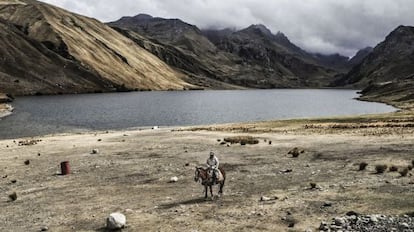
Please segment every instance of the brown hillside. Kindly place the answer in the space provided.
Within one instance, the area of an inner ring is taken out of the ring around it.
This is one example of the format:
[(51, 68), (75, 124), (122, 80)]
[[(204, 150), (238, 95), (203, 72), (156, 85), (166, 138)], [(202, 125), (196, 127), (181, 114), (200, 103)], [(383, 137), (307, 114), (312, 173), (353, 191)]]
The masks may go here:
[[(26, 73), (38, 69), (42, 69), (56, 73), (64, 73), (62, 82), (66, 82), (66, 75), (74, 73), (66, 70), (67, 66), (55, 61), (60, 59), (64, 63), (75, 63), (78, 69), (83, 69), (90, 75), (99, 78), (102, 83), (98, 86), (103, 90), (109, 90), (120, 86), (129, 89), (153, 89), (157, 90), (170, 89), (181, 89), (190, 85), (181, 79), (184, 75), (173, 70), (167, 65), (156, 57), (138, 46), (130, 40), (104, 24), (94, 19), (74, 14), (57, 7), (35, 1), (23, 0), (25, 1), (0, 1), (0, 17), (3, 21), (2, 40), (12, 42), (0, 45), (2, 50), (18, 50), (22, 61), (26, 65), (20, 74), (6, 71), (5, 63), (1, 63), (2, 79), (16, 78), (25, 80)], [(46, 54), (47, 58), (41, 68), (36, 67), (36, 58)], [(0, 88), (9, 91), (19, 88), (14, 84), (6, 85), (2, 84)], [(26, 47), (21, 47), (22, 43), (16, 44), (15, 40), (29, 40)], [(56, 85), (71, 92), (71, 86), (65, 86), (58, 82)], [(21, 88), (12, 92), (27, 94)], [(17, 55), (11, 52), (6, 58), (12, 58)], [(38, 82), (39, 87), (33, 89), (42, 89), (44, 83)], [(15, 61), (12, 65), (19, 67), (21, 62)], [(93, 85), (84, 84), (85, 90)], [(44, 79), (55, 78), (48, 74)], [(29, 79), (27, 84), (32, 84)], [(38, 51), (42, 54), (34, 54)], [(23, 89), (28, 86), (23, 85)], [(54, 92), (50, 90), (45, 92)], [(80, 77), (84, 75), (76, 75)]]

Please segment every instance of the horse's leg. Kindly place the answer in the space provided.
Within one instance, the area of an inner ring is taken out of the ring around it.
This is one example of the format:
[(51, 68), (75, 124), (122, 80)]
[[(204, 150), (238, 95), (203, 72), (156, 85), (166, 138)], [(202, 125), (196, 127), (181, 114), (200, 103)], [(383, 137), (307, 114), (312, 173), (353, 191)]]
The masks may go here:
[(225, 181), (224, 179), (222, 182), (220, 182), (219, 194), (223, 194), (223, 189)]
[(208, 189), (207, 185), (203, 185), (205, 186), (205, 200), (208, 196), (208, 190), (207, 187)]
[(212, 200), (214, 196), (213, 195), (213, 190), (212, 185), (208, 186), (210, 187), (210, 192)]

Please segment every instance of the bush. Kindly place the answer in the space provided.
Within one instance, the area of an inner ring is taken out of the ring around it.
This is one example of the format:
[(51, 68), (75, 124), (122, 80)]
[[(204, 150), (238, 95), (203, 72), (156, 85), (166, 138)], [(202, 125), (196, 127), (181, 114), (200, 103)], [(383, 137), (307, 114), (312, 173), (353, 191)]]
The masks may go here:
[(384, 173), (386, 171), (387, 167), (387, 165), (383, 164), (379, 164), (375, 166), (376, 173), (379, 174)]
[(389, 167), (389, 172), (397, 172), (398, 170), (398, 166), (397, 168), (394, 164), (393, 166)]
[(361, 171), (365, 170), (368, 165), (369, 164), (365, 162), (361, 162), (359, 165), (359, 171)]
[(258, 144), (259, 142), (259, 140), (251, 136), (236, 136), (232, 137), (224, 138), (224, 141), (227, 142), (234, 144), (234, 143), (247, 144)]
[(408, 172), (409, 172), (408, 168), (404, 168), (403, 170), (399, 171), (399, 174), (403, 177), (407, 176)]
[(292, 157), (297, 158), (298, 157), (300, 153), (298, 148), (296, 147), (294, 148), (287, 153), (292, 155)]

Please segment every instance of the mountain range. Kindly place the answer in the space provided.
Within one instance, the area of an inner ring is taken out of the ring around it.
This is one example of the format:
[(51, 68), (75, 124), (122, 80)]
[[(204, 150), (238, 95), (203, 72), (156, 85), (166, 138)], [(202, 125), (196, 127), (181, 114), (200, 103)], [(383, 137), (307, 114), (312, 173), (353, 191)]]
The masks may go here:
[(142, 90), (222, 89), (259, 88), (314, 88), (327, 87), (362, 88), (367, 100), (377, 99), (396, 102), (413, 102), (413, 89), (414, 31), (412, 27), (400, 26), (388, 35), (385, 40), (374, 48), (362, 48), (352, 59), (338, 54), (325, 55), (307, 52), (291, 42), (287, 36), (281, 32), (272, 33), (265, 25), (255, 24), (243, 29), (200, 29), (179, 19), (165, 19), (143, 14), (131, 17), (123, 17), (116, 21), (105, 24), (95, 19), (72, 13), (60, 8), (33, 0), (5, 0), (0, 2), (0, 92), (19, 95), (73, 93)]

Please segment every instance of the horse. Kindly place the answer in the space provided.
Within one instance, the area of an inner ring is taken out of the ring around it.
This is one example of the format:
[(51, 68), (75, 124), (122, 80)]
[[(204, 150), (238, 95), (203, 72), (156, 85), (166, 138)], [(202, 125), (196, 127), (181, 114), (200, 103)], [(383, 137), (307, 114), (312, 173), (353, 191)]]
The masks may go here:
[(204, 185), (205, 189), (205, 198), (209, 197), (208, 196), (208, 193), (207, 188), (209, 187), (212, 199), (213, 197), (212, 185), (219, 184), (220, 186), (218, 194), (222, 195), (221, 194), (223, 193), (223, 189), (225, 182), (226, 178), (226, 174), (223, 168), (221, 167), (218, 168), (220, 171), (223, 177), (223, 180), (222, 180), (217, 183), (214, 182), (212, 177), (208, 174), (209, 170), (208, 168), (198, 167), (196, 167), (194, 179), (195, 182), (198, 182), (200, 178), (201, 180), (201, 184)]

